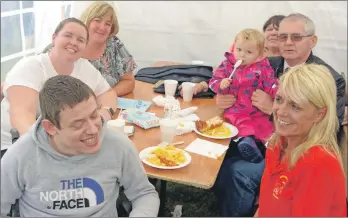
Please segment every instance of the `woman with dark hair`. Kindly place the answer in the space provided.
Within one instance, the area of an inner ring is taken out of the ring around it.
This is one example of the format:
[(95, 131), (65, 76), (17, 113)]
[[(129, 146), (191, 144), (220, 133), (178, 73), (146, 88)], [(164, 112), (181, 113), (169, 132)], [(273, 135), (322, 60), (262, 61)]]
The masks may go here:
[(84, 23), (75, 18), (69, 18), (60, 22), (52, 36), (52, 48), (49, 52), (21, 59), (11, 70), (7, 75), (3, 89), (4, 97), (1, 103), (1, 155), (12, 145), (10, 130), (13, 128), (17, 129), (20, 135), (24, 135), (35, 122), (38, 115), (40, 115), (40, 109), (38, 103), (38, 98), (39, 92), (47, 79), (57, 75), (69, 75), (79, 79), (91, 87), (97, 97), (98, 104), (104, 107), (99, 111), (105, 120), (110, 120), (113, 112), (110, 107), (116, 108), (117, 94), (110, 89), (110, 86), (97, 69), (87, 60), (82, 58), (86, 46), (89, 39), (88, 30)]
[(277, 56), (281, 55), (279, 53), (277, 38), (278, 30), (280, 22), (286, 17), (283, 15), (274, 15), (267, 20), (263, 26), (263, 30), (265, 37), (265, 48), (264, 55), (267, 57)]

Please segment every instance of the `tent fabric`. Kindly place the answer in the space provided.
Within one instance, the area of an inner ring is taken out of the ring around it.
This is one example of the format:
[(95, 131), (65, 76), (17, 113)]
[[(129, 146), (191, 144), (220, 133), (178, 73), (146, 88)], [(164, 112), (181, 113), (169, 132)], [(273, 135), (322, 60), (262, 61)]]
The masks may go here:
[[(347, 1), (341, 1), (215, 1), (108, 1), (112, 2), (117, 12), (120, 28), (119, 37), (134, 57), (139, 67), (147, 67), (157, 61), (172, 61), (190, 64), (192, 60), (200, 60), (211, 66), (216, 66), (222, 61), (224, 52), (229, 49), (237, 32), (245, 28), (254, 28), (261, 29), (265, 21), (271, 16), (277, 14), (287, 15), (296, 12), (302, 13), (310, 17), (316, 25), (316, 33), (319, 39), (317, 45), (314, 49), (314, 53), (332, 66), (339, 72), (347, 72)], [(52, 34), (56, 26), (64, 17), (70, 16), (79, 17), (80, 13), (92, 2), (84, 1), (34, 1), (33, 12), (35, 16), (35, 22), (22, 22), (26, 25), (32, 23), (35, 40), (34, 50), (38, 52), (50, 43)], [(18, 50), (15, 56), (5, 51), (17, 46), (20, 52), (26, 51), (31, 55), (35, 54), (33, 50), (29, 50), (18, 46), (18, 41), (12, 40), (13, 36), (7, 31), (14, 31), (13, 25), (4, 26), (3, 18), (9, 19), (12, 12), (4, 12), (2, 0), (2, 17), (2, 32), (1, 36), (2, 52), (1, 62), (6, 66), (1, 68), (2, 79), (14, 63), (24, 56), (22, 53), (18, 56)], [(21, 42), (25, 41), (25, 34), (19, 33), (22, 37)], [(29, 28), (19, 28), (23, 32)], [(23, 14), (23, 19), (29, 19)], [(24, 0), (21, 4), (23, 8)]]

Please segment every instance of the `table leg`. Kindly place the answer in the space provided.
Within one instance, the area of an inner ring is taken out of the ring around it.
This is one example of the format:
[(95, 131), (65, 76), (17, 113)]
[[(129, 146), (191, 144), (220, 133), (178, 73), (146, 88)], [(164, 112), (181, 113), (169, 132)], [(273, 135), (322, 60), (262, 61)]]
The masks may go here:
[(159, 196), (160, 200), (160, 204), (158, 216), (160, 217), (164, 217), (164, 213), (166, 201), (166, 189), (167, 181), (163, 180), (160, 180), (160, 191)]

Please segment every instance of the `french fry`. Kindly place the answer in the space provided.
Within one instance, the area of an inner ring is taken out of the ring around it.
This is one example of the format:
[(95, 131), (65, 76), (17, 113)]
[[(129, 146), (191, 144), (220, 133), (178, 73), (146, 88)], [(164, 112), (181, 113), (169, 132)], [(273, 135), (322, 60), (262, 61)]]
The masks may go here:
[(147, 161), (157, 166), (177, 166), (185, 162), (186, 158), (183, 151), (180, 149), (175, 148), (172, 144), (168, 146), (164, 147), (158, 147), (150, 153), (155, 155), (155, 157), (148, 158)]

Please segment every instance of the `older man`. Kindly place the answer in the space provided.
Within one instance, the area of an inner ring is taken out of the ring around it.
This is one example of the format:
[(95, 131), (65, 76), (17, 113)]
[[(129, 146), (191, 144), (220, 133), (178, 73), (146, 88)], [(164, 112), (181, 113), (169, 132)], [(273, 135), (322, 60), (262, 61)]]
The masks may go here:
[(116, 202), (119, 195), (120, 186), (124, 186), (125, 194), (132, 203), (132, 210), (129, 216), (138, 217), (157, 217), (159, 206), (159, 197), (154, 187), (149, 181), (135, 148), (130, 140), (124, 134), (116, 132), (103, 126), (95, 94), (91, 88), (80, 80), (71, 76), (59, 75), (47, 80), (39, 95), (40, 107), (42, 115), (28, 133), (23, 135), (14, 145), (10, 147), (1, 160), (1, 215), (5, 216), (18, 198), (20, 215), (24, 217), (37, 217), (68, 216), (87, 217), (91, 216), (102, 217), (117, 217)]
[[(290, 67), (307, 63), (315, 63), (323, 65), (328, 68), (335, 80), (337, 91), (337, 115), (341, 125), (344, 119), (345, 89), (345, 83), (343, 78), (329, 65), (319, 58), (313, 55), (312, 50), (315, 46), (317, 42), (317, 37), (315, 34), (315, 27), (313, 21), (305, 15), (296, 13), (290, 15), (283, 19), (279, 26), (278, 39), (281, 57), (271, 57), (269, 60), (275, 72), (277, 77), (281, 76)], [(216, 188), (220, 202), (221, 208), (222, 216), (237, 216), (252, 215), (256, 208), (254, 207), (255, 197), (257, 195), (264, 167), (264, 161), (257, 163), (251, 163), (244, 160), (239, 154), (232, 140), (231, 145), (220, 171), (216, 184)], [(265, 113), (271, 115), (273, 100), (268, 94), (260, 90), (256, 90), (252, 97), (253, 105)], [(222, 109), (230, 107), (234, 104), (235, 100), (234, 96), (221, 95), (217, 95), (217, 106)]]
[[(334, 70), (331, 66), (312, 53), (312, 49), (317, 45), (317, 37), (315, 34), (315, 27), (313, 21), (305, 15), (299, 14), (292, 14), (288, 16), (280, 23), (278, 35), (279, 48), (282, 56), (278, 57), (270, 57), (269, 60), (278, 78), (290, 68), (299, 65), (313, 63), (323, 65), (328, 68), (335, 80), (337, 92), (337, 115), (341, 125), (344, 119), (345, 103), (345, 82), (341, 75)], [(273, 101), (270, 96), (261, 90), (257, 90), (252, 97), (254, 107), (255, 106), (265, 113), (271, 114), (271, 112)]]

